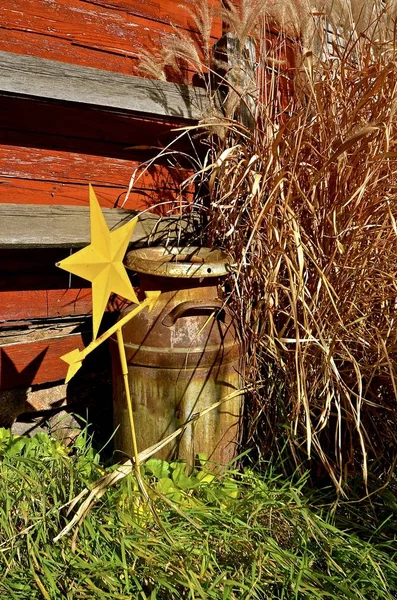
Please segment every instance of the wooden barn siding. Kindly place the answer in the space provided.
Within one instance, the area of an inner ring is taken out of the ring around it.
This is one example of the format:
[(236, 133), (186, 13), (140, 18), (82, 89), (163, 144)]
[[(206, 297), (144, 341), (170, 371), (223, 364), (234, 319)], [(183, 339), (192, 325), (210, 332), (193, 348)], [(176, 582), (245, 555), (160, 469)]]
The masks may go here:
[[(69, 255), (70, 247), (74, 250), (89, 243), (90, 234), (89, 213), (88, 207), (64, 206), (0, 204), (0, 220), (4, 229), (0, 239), (0, 294), (1, 302), (0, 325), (0, 391), (19, 386), (27, 387), (62, 379), (66, 374), (66, 364), (59, 360), (59, 356), (71, 349), (71, 344), (81, 347), (91, 340), (92, 328), (88, 315), (91, 308), (91, 291), (87, 282), (55, 267), (55, 263)], [(191, 229), (190, 224), (176, 217), (160, 220), (154, 215), (146, 214), (140, 216), (132, 237), (133, 244), (146, 245), (149, 239), (160, 244), (169, 235), (181, 235), (182, 243), (185, 236), (190, 236)], [(104, 209), (104, 215), (111, 230), (135, 215), (136, 211)], [(113, 297), (109, 301), (108, 311), (118, 310), (126, 305), (125, 299)], [(0, 423), (2, 397), (0, 393)]]
[[(55, 266), (55, 261), (70, 255), (67, 249), (49, 249), (9, 250), (0, 249), (0, 390), (23, 386), (27, 387), (59, 380), (66, 376), (67, 366), (58, 357), (76, 347), (84, 347), (83, 338), (89, 336), (90, 324), (86, 316), (91, 310), (91, 292), (86, 281), (63, 274)], [(76, 325), (70, 329), (67, 325), (71, 317), (76, 318)]]
[[(81, 108), (57, 106), (1, 97), (0, 105), (0, 202), (72, 204), (87, 204), (86, 187), (89, 181), (95, 185), (101, 204), (105, 206), (120, 205), (126, 192), (132, 173), (148, 154), (141, 150), (130, 150), (131, 146), (150, 145), (160, 147), (170, 138), (169, 131), (179, 124), (177, 119), (172, 121), (135, 119), (118, 114), (103, 114)], [(139, 74), (138, 61), (142, 49), (161, 46), (164, 35), (172, 33), (173, 25), (192, 32), (192, 18), (173, 0), (59, 0), (6, 0), (0, 4), (0, 50), (127, 74)], [(133, 190), (126, 208), (144, 209), (173, 196), (182, 177), (174, 170), (159, 165), (149, 170)], [(213, 31), (214, 41), (222, 34), (222, 24), (218, 18)], [(215, 5), (219, 6), (219, 0), (213, 0)]]
[(29, 341), (23, 333), (15, 337), (14, 343), (7, 340), (0, 348), (0, 391), (9, 390), (15, 388), (35, 386), (64, 380), (67, 372), (67, 366), (59, 357), (69, 352), (76, 348), (83, 349), (87, 343), (90, 328), (87, 324), (84, 330), (84, 337), (81, 331), (82, 325), (73, 328), (78, 332), (74, 334), (73, 329), (64, 327), (60, 330), (47, 328), (46, 335), (42, 340), (35, 340)]
[[(0, 140), (0, 203), (28, 204), (34, 213), (34, 204), (47, 204), (88, 206), (88, 183), (93, 183), (101, 206), (110, 208), (122, 205), (133, 172), (143, 160), (154, 153), (126, 148), (144, 144), (158, 146), (165, 142), (171, 128), (181, 124), (177, 122), (152, 121), (114, 113), (102, 113), (71, 106), (53, 105), (8, 98), (0, 98), (1, 135)], [(83, 346), (83, 332), (86, 336), (90, 325), (85, 325), (82, 333), (60, 335), (49, 326), (46, 340), (29, 340), (26, 334), (32, 327), (44, 328), (45, 320), (87, 314), (91, 308), (91, 298), (87, 282), (67, 275), (54, 267), (55, 263), (70, 252), (47, 249), (35, 250), (0, 250), (0, 327), (6, 335), (12, 327), (18, 334), (12, 343), (3, 339), (0, 361), (0, 389), (42, 384), (65, 378), (67, 366), (58, 357), (76, 346)], [(172, 202), (178, 192), (179, 184), (187, 175), (185, 171), (158, 164), (152, 166), (137, 182), (125, 207), (143, 211), (154, 204)], [(83, 316), (80, 323), (87, 323)]]
[[(27, 204), (55, 204), (88, 205), (88, 182), (93, 184), (101, 205), (107, 207), (122, 206), (133, 171), (139, 166), (140, 162), (122, 158), (61, 150), (57, 148), (38, 148), (31, 145), (15, 146), (0, 144), (0, 171), (5, 174), (0, 178), (0, 202)], [(158, 203), (170, 203), (177, 196), (179, 185), (184, 177), (183, 172), (154, 164), (146, 173), (142, 173), (124, 207), (129, 209), (144, 210)]]

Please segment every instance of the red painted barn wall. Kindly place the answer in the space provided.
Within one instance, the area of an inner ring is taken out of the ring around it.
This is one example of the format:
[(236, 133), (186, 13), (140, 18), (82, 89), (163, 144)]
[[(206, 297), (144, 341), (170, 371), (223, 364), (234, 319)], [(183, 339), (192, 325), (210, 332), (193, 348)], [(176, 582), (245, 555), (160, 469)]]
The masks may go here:
[[(62, 107), (51, 107), (1, 98), (0, 106), (0, 202), (67, 204), (87, 204), (86, 184), (91, 181), (96, 187), (101, 204), (109, 207), (122, 202), (132, 174), (145, 157), (144, 153), (131, 150), (131, 146), (150, 145), (161, 146), (172, 125), (162, 122), (147, 122), (118, 115), (109, 115), (104, 123), (102, 115), (94, 111)], [(128, 74), (139, 74), (138, 61), (142, 49), (160, 47), (163, 36), (172, 32), (172, 25), (192, 31), (191, 18), (172, 0), (6, 0), (0, 3), (0, 51), (7, 51)], [(144, 179), (139, 180), (125, 208), (142, 209), (163, 200), (163, 190), (166, 195), (172, 194), (181, 178), (172, 171), (163, 167), (147, 171)], [(222, 25), (219, 19), (214, 22), (214, 40), (221, 35)], [(221, 0), (214, 0), (216, 6)]]

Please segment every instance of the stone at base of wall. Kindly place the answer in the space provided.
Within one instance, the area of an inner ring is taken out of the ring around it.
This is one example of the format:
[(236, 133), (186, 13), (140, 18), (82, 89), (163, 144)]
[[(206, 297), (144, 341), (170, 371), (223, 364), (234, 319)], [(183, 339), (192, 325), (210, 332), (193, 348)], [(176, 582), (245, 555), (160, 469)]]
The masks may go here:
[[(51, 416), (44, 415), (33, 419), (14, 422), (11, 428), (13, 435), (18, 436), (24, 436), (31, 437), (38, 433), (47, 433), (62, 442), (67, 446), (71, 445), (79, 434), (81, 430), (81, 426), (73, 415), (64, 410), (62, 410)], [(25, 414), (25, 420), (29, 417)]]
[[(66, 385), (62, 384), (47, 386), (35, 386), (35, 388), (24, 388), (2, 391), (0, 395), (0, 426), (10, 428), (14, 435), (32, 436), (39, 432), (48, 432), (67, 444), (72, 443), (79, 433), (81, 428), (75, 417), (67, 412)], [(20, 421), (16, 419), (21, 415)]]
[(11, 427), (19, 415), (23, 413), (52, 410), (63, 406), (66, 401), (66, 386), (63, 382), (62, 384), (47, 386), (37, 386), (26, 388), (18, 388), (10, 390), (4, 390), (0, 392), (0, 427)]

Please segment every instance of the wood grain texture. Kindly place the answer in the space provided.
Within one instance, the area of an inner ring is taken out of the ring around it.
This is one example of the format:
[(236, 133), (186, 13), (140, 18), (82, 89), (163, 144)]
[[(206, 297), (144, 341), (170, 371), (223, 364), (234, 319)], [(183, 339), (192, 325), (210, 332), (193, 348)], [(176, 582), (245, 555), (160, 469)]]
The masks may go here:
[(17, 387), (25, 387), (38, 384), (63, 380), (67, 372), (67, 365), (59, 357), (76, 348), (82, 349), (84, 346), (82, 333), (47, 331), (41, 340), (29, 340), (28, 336), (21, 334), (11, 343), (0, 343), (0, 391)]
[[(137, 72), (138, 58), (143, 48), (159, 47), (166, 34), (172, 33), (171, 23), (179, 29), (194, 31), (192, 20), (187, 11), (182, 10), (179, 4), (170, 0), (59, 0), (55, 3), (48, 0), (15, 0), (0, 4), (0, 44), (1, 50), (94, 67), (124, 73)], [(221, 20), (215, 19), (213, 37), (221, 36)], [(219, 0), (214, 0), (210, 3), (219, 6)], [(187, 7), (192, 5), (191, 0), (186, 0)]]
[[(0, 204), (0, 221), (2, 225), (0, 233), (0, 248), (79, 248), (90, 242), (89, 212), (88, 207), (71, 206), (24, 205)], [(182, 238), (189, 234), (190, 226), (186, 221), (182, 221), (177, 217), (160, 218), (147, 213), (139, 216), (139, 220), (132, 235), (131, 242), (137, 245), (144, 245), (148, 243), (158, 243), (175, 240), (182, 233)], [(122, 209), (103, 209), (104, 215), (110, 229), (113, 229), (127, 222), (137, 214), (135, 211), (129, 211)]]
[(138, 77), (114, 73), (94, 68), (78, 66), (56, 61), (1, 51), (0, 56), (0, 93), (58, 101), (76, 103), (91, 106), (132, 112), (135, 114), (198, 120), (207, 100), (203, 89), (161, 81), (154, 81)]
[(15, 326), (23, 321), (37, 319), (57, 318), (65, 316), (85, 315), (90, 313), (92, 309), (92, 304), (91, 289), (52, 289), (9, 291), (0, 291), (0, 330), (2, 322), (8, 327)]
[[(78, 288), (74, 287), (63, 289), (43, 289), (12, 291), (0, 291), (0, 332), (17, 328), (36, 321), (48, 319), (49, 325), (52, 319), (66, 318), (92, 314), (92, 297), (89, 282), (84, 282), (85, 287)], [(113, 295), (108, 299), (107, 312), (119, 312), (128, 306), (129, 302), (119, 296)]]
[[(45, 204), (50, 205), (56, 204), (65, 205), (88, 206), (87, 189), (87, 182), (80, 184), (71, 184), (67, 182), (37, 181), (27, 179), (29, 178), (17, 179), (8, 178), (0, 176), (0, 205), (4, 203), (10, 203), (24, 205), (41, 205)], [(96, 184), (95, 190), (102, 206), (109, 208), (123, 202), (126, 192), (126, 186), (103, 186)], [(133, 207), (137, 210), (146, 208), (145, 193), (138, 192), (134, 191), (128, 204), (128, 208)]]
[[(73, 152), (56, 148), (40, 148), (7, 144), (0, 144), (0, 203), (34, 203), (36, 199), (29, 200), (30, 189), (40, 204), (47, 202), (61, 205), (62, 201), (58, 195), (61, 191), (69, 199), (62, 202), (77, 205), (88, 205), (88, 184), (91, 183), (98, 192), (98, 201), (106, 206), (122, 205), (132, 176), (136, 172), (135, 181), (129, 201), (124, 207), (139, 210), (145, 210), (161, 203), (173, 203), (179, 191), (179, 186), (187, 175), (186, 171), (160, 165), (153, 165), (146, 170), (140, 168), (140, 162), (136, 160), (129, 160), (128, 155), (124, 158), (79, 152)], [(101, 196), (100, 189), (107, 189), (106, 197)], [(39, 190), (43, 193), (41, 197)]]
[[(173, 168), (157, 157), (160, 150), (176, 136), (172, 129), (181, 125), (181, 121), (149, 119), (89, 107), (27, 99), (0, 97), (0, 203), (61, 204), (88, 205), (88, 183), (94, 183), (101, 206), (111, 207), (122, 205), (132, 175), (140, 164), (150, 159), (156, 162), (141, 177), (137, 176), (126, 208), (143, 210), (156, 204), (175, 200), (180, 184), (190, 173), (180, 168)], [(184, 142), (172, 145), (174, 150), (189, 152), (191, 148), (186, 137)]]

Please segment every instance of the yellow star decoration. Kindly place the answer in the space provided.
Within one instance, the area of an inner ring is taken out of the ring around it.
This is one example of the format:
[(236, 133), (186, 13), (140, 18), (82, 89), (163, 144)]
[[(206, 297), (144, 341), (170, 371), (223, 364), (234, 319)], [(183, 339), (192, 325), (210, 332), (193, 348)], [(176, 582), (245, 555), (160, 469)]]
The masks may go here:
[(109, 230), (94, 191), (90, 183), (89, 190), (91, 241), (89, 245), (71, 256), (59, 262), (57, 266), (73, 274), (92, 282), (93, 328), (93, 340), (97, 337), (99, 328), (109, 297), (112, 292), (125, 298), (134, 303), (139, 304), (138, 300), (123, 264), (123, 259), (137, 221), (136, 217), (126, 224), (113, 231)]

